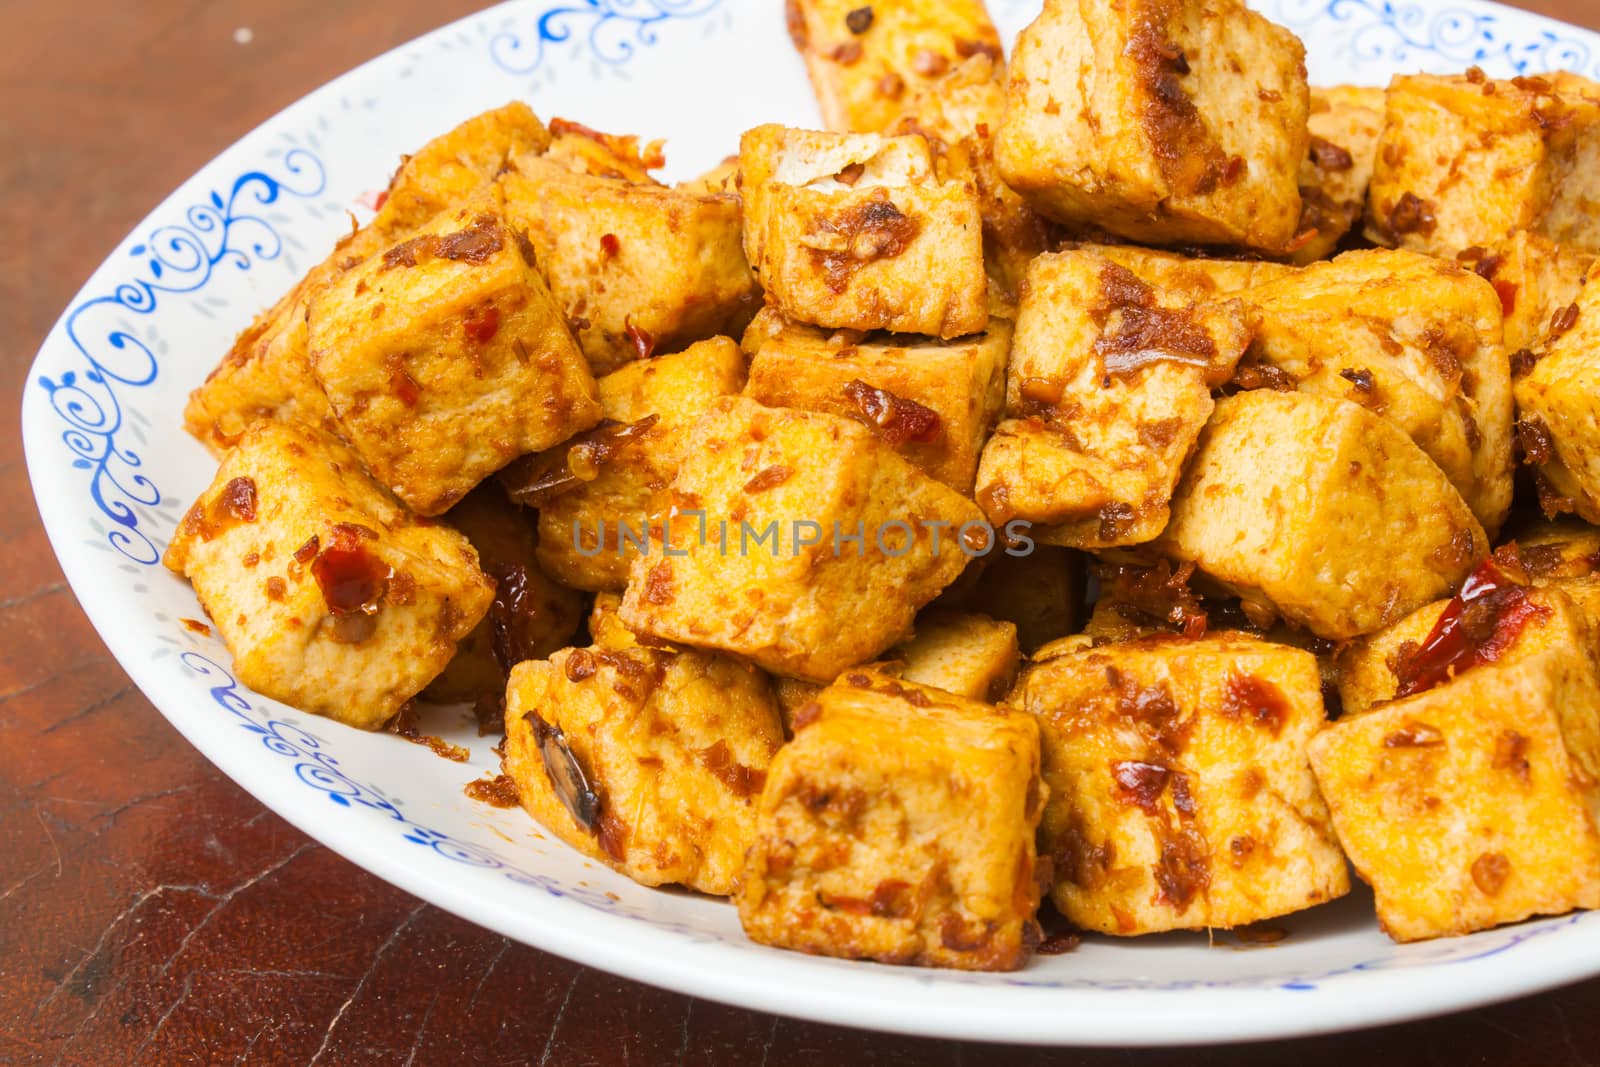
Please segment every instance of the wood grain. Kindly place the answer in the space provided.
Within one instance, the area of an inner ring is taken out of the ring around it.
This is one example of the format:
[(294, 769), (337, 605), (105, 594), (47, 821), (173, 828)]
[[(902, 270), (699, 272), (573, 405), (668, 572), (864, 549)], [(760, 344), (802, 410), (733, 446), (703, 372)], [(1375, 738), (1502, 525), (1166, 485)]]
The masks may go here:
[[(0, 440), (0, 580), (0, 1064), (400, 1063), (551, 1064), (691, 1063), (716, 1065), (1044, 1063), (1123, 1063), (1125, 1053), (1014, 1050), (858, 1033), (733, 1009), (630, 983), (513, 943), (423, 904), (311, 842), (222, 777), (155, 713), (106, 652), (65, 586), (32, 508), (15, 420), (26, 367), (47, 328), (86, 275), (152, 205), (227, 144), (329, 77), (475, 6), (456, 0), (343, 3), (326, 0), (141, 0), (132, 4), (0, 2), (0, 203), (7, 239), (0, 244), (7, 428)], [(1575, 1067), (1600, 1059), (1600, 981), (1453, 1018), (1289, 1044), (1151, 1054), (1147, 1062), (1179, 1064), (1512, 1063)], [(1539, 0), (1540, 11), (1600, 26), (1595, 0)]]

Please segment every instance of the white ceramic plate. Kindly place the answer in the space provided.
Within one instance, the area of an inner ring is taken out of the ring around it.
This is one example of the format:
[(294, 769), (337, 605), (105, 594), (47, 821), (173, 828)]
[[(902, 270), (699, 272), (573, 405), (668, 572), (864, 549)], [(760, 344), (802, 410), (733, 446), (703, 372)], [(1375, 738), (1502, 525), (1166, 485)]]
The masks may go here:
[[(1010, 975), (970, 975), (809, 958), (748, 944), (729, 905), (687, 894), (641, 888), (542, 835), (521, 811), (498, 811), (465, 799), (461, 786), (498, 762), (464, 720), (442, 731), (474, 750), (470, 767), (448, 762), (390, 735), (368, 735), (302, 714), (237, 686), (220, 642), (191, 633), (180, 620), (202, 615), (189, 589), (156, 562), (185, 506), (210, 479), (215, 464), (179, 427), (183, 400), (246, 323), (318, 260), (383, 185), (399, 156), (475, 112), (523, 97), (543, 116), (564, 115), (607, 129), (667, 137), (671, 177), (689, 176), (734, 151), (740, 131), (765, 120), (815, 124), (815, 109), (776, 0), (519, 0), (442, 28), (322, 87), (229, 148), (156, 209), (94, 274), (45, 341), (24, 394), (23, 425), (29, 472), (52, 544), (81, 603), (113, 653), (156, 706), (204, 754), (269, 807), (350, 860), (444, 908), (517, 939), (606, 970), (701, 997), (824, 1021), (925, 1035), (1056, 1044), (1173, 1044), (1297, 1035), (1396, 1021), (1482, 1004), (1600, 973), (1600, 914), (1581, 914), (1416, 946), (1394, 946), (1379, 933), (1365, 894), (1286, 920), (1287, 940), (1253, 948), (1226, 936), (1174, 935), (1121, 942), (1099, 939)], [(1562, 67), (1600, 78), (1600, 36), (1488, 3), (1363, 0), (1261, 0), (1264, 11), (1306, 39), (1313, 81), (1383, 83), (1395, 72), (1482, 66), (1497, 77)], [(1036, 12), (1039, 0), (989, 0), (1008, 40)]]

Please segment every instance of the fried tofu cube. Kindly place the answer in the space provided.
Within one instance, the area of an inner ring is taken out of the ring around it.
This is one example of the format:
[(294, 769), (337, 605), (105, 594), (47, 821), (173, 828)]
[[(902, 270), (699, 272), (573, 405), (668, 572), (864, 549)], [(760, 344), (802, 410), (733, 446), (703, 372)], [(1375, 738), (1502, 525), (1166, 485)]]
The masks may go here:
[(440, 515), (483, 479), (523, 454), (547, 448), (597, 423), (601, 414), (595, 383), (542, 279), (520, 247), (526, 243), (508, 226), (498, 194), (491, 193), (438, 217), (424, 231), (360, 265), (312, 300), (309, 319), (311, 364), (344, 433), (376, 478), (421, 516)]
[[(1586, 626), (1598, 634), (1600, 581), (1593, 577), (1595, 565), (1591, 555), (1600, 545), (1600, 536), (1568, 526), (1555, 525), (1533, 535), (1528, 545), (1502, 546), (1455, 599), (1438, 600), (1423, 607), (1386, 628), (1340, 647), (1334, 654), (1334, 674), (1345, 714), (1358, 714), (1413, 692), (1431, 657), (1441, 653), (1430, 646), (1452, 647), (1453, 637), (1444, 631), (1460, 626), (1456, 620), (1466, 608), (1460, 598), (1494, 592), (1495, 588), (1527, 581), (1534, 588), (1524, 596), (1520, 589), (1502, 595), (1516, 602), (1509, 615), (1493, 598), (1472, 609), (1473, 618), (1484, 617), (1499, 627), (1499, 618), (1513, 627), (1492, 649), (1500, 662), (1547, 645), (1552, 635), (1587, 648)], [(1538, 641), (1510, 641), (1525, 614), (1537, 615), (1543, 620)]]
[(1477, 519), (1439, 468), (1395, 425), (1355, 404), (1311, 394), (1257, 390), (1220, 400), (1173, 502), (1171, 521), (1155, 547), (1175, 559), (1189, 561), (1228, 591), (1322, 637), (1341, 641), (1376, 630), (1455, 587), (1488, 552), (1488, 539)]
[[(260, 419), (276, 419), (332, 428), (332, 410), (307, 361), (306, 290), (314, 285), (309, 280), (298, 285), (272, 307), (262, 312), (235, 341), (229, 352), (190, 395), (184, 410), (184, 428), (219, 457), (238, 442), (249, 425)], [(327, 272), (313, 270), (313, 276), (322, 277)]]
[(942, 179), (936, 174), (927, 140), (917, 136), (885, 138), (875, 134), (834, 134), (766, 125), (747, 132), (741, 142), (745, 252), (769, 302), (791, 318), (825, 327), (916, 333), (948, 339), (983, 331), (989, 318), (981, 219), (976, 188), (968, 181)]
[(1517, 557), (1535, 586), (1555, 586), (1569, 597), (1590, 622), (1596, 633), (1600, 635), (1600, 529), (1574, 519), (1536, 522), (1517, 531), (1515, 541)]
[(909, 97), (903, 111), (886, 127), (878, 131), (890, 136), (919, 134), (927, 138), (936, 157), (953, 146), (974, 136), (991, 137), (998, 129), (1004, 115), (1005, 99), (1004, 67), (1000, 61), (984, 52), (962, 61)]
[(1291, 255), (1293, 262), (1304, 265), (1333, 255), (1341, 241), (1363, 220), (1368, 187), (1373, 173), (1385, 112), (1385, 92), (1377, 88), (1341, 86), (1330, 89), (1311, 88), (1308, 127), (1311, 137), (1309, 154), (1300, 162), (1301, 219), (1297, 241), (1304, 241)]
[(553, 296), (596, 375), (602, 375), (654, 351), (671, 352), (721, 333), (738, 334), (761, 301), (742, 248), (742, 212), (737, 195), (703, 194), (575, 172), (548, 157), (524, 156), (500, 180), (513, 225), (526, 230)]
[(774, 692), (784, 729), (786, 739), (792, 739), (795, 731), (795, 724), (804, 709), (815, 701), (817, 696), (827, 687), (823, 684), (775, 675), (772, 680)]
[(1132, 245), (1081, 243), (1070, 247), (1093, 254), (1126, 268), (1147, 284), (1162, 289), (1183, 293), (1196, 300), (1227, 296), (1292, 275), (1295, 269), (1287, 265), (1265, 260), (1242, 260), (1194, 257)]
[(1048, 797), (1041, 825), (1041, 847), (1055, 862), (1050, 897), (1065, 917), (1084, 929), (1125, 936), (1179, 929), (1228, 928), (1287, 914), (1345, 895), (1349, 889), (1347, 869), (1308, 762), (1307, 746), (1325, 721), (1317, 662), (1310, 653), (1223, 632), (1195, 640), (1157, 638), (1054, 656), (1030, 668), (1019, 687), (1018, 703), (1039, 719)]
[(981, 0), (928, 3), (917, 0), (879, 0), (867, 6), (852, 0), (790, 0), (787, 11), (790, 35), (805, 61), (826, 128), (841, 132), (880, 132), (900, 114), (906, 102), (964, 59), (981, 54), (998, 62), (1002, 54), (999, 36)]
[(166, 567), (192, 581), (194, 591), (232, 653), (237, 680), (269, 698), (364, 729), (378, 729), (448, 665), (458, 645), (487, 613), (495, 591), (468, 539), (444, 525), (420, 525), (389, 492), (365, 473), (357, 455), (331, 435), (300, 424), (262, 421), (249, 428), (225, 457), (211, 485), (189, 509), (164, 556)]
[(1461, 251), (1456, 258), (1491, 283), (1501, 299), (1504, 316), (1504, 341), (1507, 352), (1520, 353), (1541, 348), (1558, 313), (1576, 301), (1587, 273), (1597, 258), (1594, 253), (1556, 244), (1536, 233), (1520, 230), (1489, 248), (1474, 247)]
[(992, 704), (998, 703), (1009, 693), (1017, 675), (1020, 659), (1016, 624), (982, 615), (931, 609), (918, 616), (912, 637), (898, 646), (889, 656), (900, 663), (895, 675), (904, 681), (941, 690), (969, 699)]
[(527, 106), (519, 102), (475, 116), (410, 156), (396, 172), (371, 223), (340, 240), (331, 254), (296, 287), (243, 332), (219, 365), (192, 394), (185, 410), (185, 428), (217, 454), (232, 446), (251, 422), (263, 417), (333, 426), (332, 411), (310, 369), (307, 350), (306, 309), (311, 297), (340, 275), (389, 244), (410, 236), (439, 212), (488, 185), (512, 154), (542, 150), (550, 141), (544, 126)]
[(1038, 257), (1030, 268), (1018, 317), (1007, 378), (1007, 416), (983, 450), (977, 482), (977, 498), (996, 526), (1020, 519), (1033, 524), (1030, 536), (1039, 541), (1087, 549), (1138, 544), (1154, 538), (1166, 526), (1170, 496), (1213, 406), (1211, 388), (1229, 379), (1251, 336), (1248, 309), (1240, 301), (1200, 302), (1146, 285), (1130, 271), (1088, 252), (1072, 251)]
[(1425, 605), (1380, 630), (1341, 646), (1334, 652), (1335, 676), (1343, 715), (1357, 715), (1377, 705), (1393, 700), (1399, 685), (1397, 674), (1403, 657), (1414, 652), (1426, 641), (1450, 601), (1445, 599)]
[[(1290, 912), (1342, 895), (1349, 888), (1325, 808), (1309, 783), (1304, 745), (1322, 720), (1317, 661), (1308, 653), (1239, 633), (1217, 632), (1199, 641), (1135, 635), (1113, 648), (1086, 633), (1064, 638), (1039, 649), (1011, 701), (1040, 713), (1047, 781), (1062, 775), (1082, 810), (1046, 807), (1041, 846), (1054, 854), (1056, 906), (1092, 917), (1079, 922), (1108, 933), (1139, 934), (1199, 925), (1227, 927)], [(1128, 853), (1130, 824), (1135, 831), (1132, 853), (1156, 861), (1149, 876), (1111, 865)], [(1244, 813), (1262, 788), (1271, 789), (1270, 809), (1252, 825)], [(1163, 812), (1160, 797), (1171, 782), (1173, 808)], [(1225, 858), (1232, 870), (1220, 876), (1207, 866)], [(1149, 820), (1133, 818), (1123, 805), (1138, 806)], [(1173, 835), (1172, 809), (1179, 813), (1182, 835)], [(1255, 729), (1238, 729), (1238, 721), (1253, 716)], [(1289, 737), (1277, 743), (1285, 718), (1290, 722)], [(1110, 770), (1114, 784), (1094, 780)], [(1140, 896), (1148, 893), (1148, 907), (1140, 915)], [(1153, 831), (1156, 848), (1141, 840)]]
[(588, 630), (593, 647), (614, 651), (635, 647), (639, 644), (636, 637), (622, 622), (620, 616), (621, 598), (620, 594), (603, 592), (595, 595), (588, 619)]
[(1241, 294), (1259, 315), (1259, 325), (1241, 374), (1265, 367), (1278, 376), (1273, 383), (1359, 403), (1402, 429), (1445, 472), (1486, 528), (1496, 531), (1510, 510), (1512, 494), (1512, 405), (1508, 364), (1502, 344), (1502, 304), (1491, 286), (1464, 266), (1405, 251), (1355, 250)]
[[(1106, 642), (1097, 642), (1094, 637), (1086, 633), (1078, 633), (1055, 639), (1040, 647), (1028, 656), (1030, 664), (1038, 665), (1060, 657), (1074, 655), (1091, 649)], [(1019, 686), (1015, 695), (1018, 700), (1022, 695)], [(1025, 682), (1026, 672), (1022, 678)]]
[(906, 633), (916, 612), (956, 578), (967, 563), (966, 527), (983, 521), (973, 502), (919, 471), (857, 422), (827, 414), (767, 408), (743, 397), (718, 399), (691, 431), (672, 490), (673, 514), (632, 566), (621, 618), (635, 632), (689, 645), (738, 653), (775, 673), (827, 684), (840, 672), (880, 654)]
[(1091, 646), (1123, 643), (1174, 632), (1170, 626), (1162, 625), (1163, 620), (1152, 617), (1141, 611), (1134, 605), (1112, 598), (1102, 596), (1093, 606), (1082, 636), (1088, 638)]
[[(637, 136), (605, 133), (580, 123), (556, 117), (550, 123), (551, 142), (542, 154), (547, 160), (575, 174), (607, 178), (635, 185), (660, 186), (650, 172), (665, 166), (664, 140), (644, 142)], [(524, 156), (510, 161), (515, 167)]]
[[(1317, 124), (1325, 136), (1331, 131), (1337, 132), (1342, 120), (1338, 113), (1342, 110), (1359, 110), (1378, 113), (1380, 124), (1386, 107), (1387, 88), (1382, 86), (1339, 84), (1331, 86), (1313, 86), (1309, 89), (1311, 105), (1307, 125), (1312, 125), (1311, 118), (1318, 118)], [(1359, 117), (1347, 115), (1343, 119), (1355, 119)]]
[[(627, 364), (599, 380), (598, 388), (607, 425), (549, 452), (520, 462), (501, 477), (508, 484), (533, 488), (517, 490), (516, 497), (539, 509), (539, 558), (543, 567), (560, 581), (577, 589), (621, 592), (626, 585), (630, 561), (640, 553), (651, 527), (660, 523), (669, 504), (668, 488), (676, 474), (687, 432), (718, 396), (738, 394), (745, 382), (744, 358), (737, 344), (725, 337), (693, 345), (683, 352)], [(573, 474), (574, 470), (594, 475), (586, 481)], [(554, 487), (546, 496), (542, 486)]]
[(746, 395), (766, 405), (829, 413), (858, 420), (921, 470), (962, 493), (971, 492), (981, 451), (1004, 407), (1007, 357), (1011, 348), (1012, 323), (993, 317), (983, 334), (952, 341), (892, 335), (860, 338), (790, 321), (769, 308), (760, 313), (744, 336), (743, 347), (752, 357)]
[(1137, 558), (1097, 560), (1090, 566), (1096, 580), (1097, 596), (1082, 632), (1094, 646), (1126, 642), (1152, 636), (1181, 634), (1189, 638), (1203, 635), (1208, 628), (1228, 628), (1216, 626), (1206, 603), (1190, 585), (1196, 570), (1192, 563), (1175, 566), (1166, 559), (1147, 560), (1142, 553)]
[(1540, 584), (1541, 580), (1562, 581), (1590, 575), (1600, 568), (1600, 528), (1575, 519), (1565, 518), (1553, 520), (1536, 520), (1519, 526), (1513, 533), (1518, 558), (1535, 584)]
[(1347, 714), (1311, 743), (1311, 760), (1343, 846), (1361, 877), (1373, 886), (1381, 928), (1398, 942), (1462, 934), (1534, 916), (1600, 906), (1600, 786), (1600, 696), (1591, 629), (1564, 594), (1549, 588), (1530, 592), (1517, 610), (1492, 616), (1496, 637), (1506, 638), (1500, 656), (1462, 669), (1447, 681), (1358, 714)]
[(380, 238), (379, 247), (368, 248), (368, 255), (379, 250), (382, 244), (392, 243), (416, 233), (437, 215), (480, 193), (511, 160), (527, 153), (543, 152), (551, 146), (550, 132), (525, 103), (513, 102), (467, 120), (405, 159), (393, 178), (370, 226)]
[(1600, 522), (1600, 399), (1600, 367), (1593, 356), (1600, 343), (1600, 273), (1599, 262), (1590, 271), (1575, 301), (1555, 314), (1543, 352), (1529, 370), (1524, 364), (1513, 386), (1525, 461), (1535, 466), (1541, 504), (1547, 516), (1574, 512), (1588, 522)]
[(996, 158), (1005, 180), (1044, 214), (1063, 223), (1097, 227), (1139, 242), (1241, 245), (1272, 253), (1283, 251), (1296, 234), (1300, 217), (1299, 168), (1308, 150), (1307, 118), (1309, 103), (1302, 44), (1293, 34), (1250, 11), (1238, 0), (1179, 0), (1162, 4), (1091, 0), (1047, 0), (1040, 16), (1020, 35), (1009, 69), (1007, 107), (996, 145)]
[(1558, 84), (1540, 76), (1493, 82), (1474, 70), (1465, 75), (1415, 75), (1394, 78), (1387, 93), (1386, 119), (1370, 189), (1366, 233), (1375, 242), (1447, 257), (1472, 246), (1490, 246), (1520, 229), (1531, 230), (1558, 243), (1600, 252), (1600, 218), (1592, 209), (1600, 188), (1600, 100), (1576, 91), (1568, 79)]
[(852, 671), (821, 693), (797, 725), (795, 736), (774, 758), (759, 805), (756, 836), (736, 901), (745, 933), (757, 942), (821, 955), (970, 970), (1015, 970), (1026, 962), (1039, 938), (1034, 916), (1039, 898), (1034, 837), (1045, 792), (1040, 779), (1038, 728), (1030, 717), (868, 671)]
[(1565, 70), (1554, 70), (1538, 76), (1550, 84), (1557, 93), (1567, 94), (1600, 102), (1600, 83), (1573, 72)]
[(994, 157), (994, 139), (1004, 115), (1005, 97), (1003, 70), (998, 60), (982, 52), (966, 60), (924, 88), (908, 104), (905, 112), (883, 132), (893, 136), (919, 134), (928, 139), (940, 177), (969, 181), (978, 193), (984, 240), (985, 261), (991, 277), (1013, 295), (1020, 286), (1030, 260), (1054, 245), (1059, 228), (1033, 210), (1026, 200), (1005, 183)]
[(522, 805), (537, 821), (580, 852), (646, 885), (679, 884), (716, 896), (733, 893), (755, 834), (756, 799), (783, 736), (768, 681), (758, 669), (730, 657), (696, 651), (637, 647), (614, 649), (564, 649), (547, 660), (526, 661), (514, 668), (506, 693), (504, 771), (514, 779)]
[(944, 156), (943, 170), (953, 176), (965, 176), (977, 191), (982, 225), (985, 262), (990, 278), (1012, 299), (1019, 291), (1033, 258), (1057, 246), (1061, 238), (1062, 228), (1034, 210), (1032, 206), (1006, 183), (999, 171), (994, 154), (994, 137), (975, 135), (956, 144)]
[(722, 194), (739, 195), (739, 156), (735, 154), (725, 157), (722, 161), (696, 177), (679, 183), (675, 186), (679, 191), (698, 196), (706, 196)]
[(1016, 625), (1019, 648), (1027, 654), (1055, 639), (1074, 633), (1081, 624), (1084, 604), (1085, 576), (1082, 554), (1064, 547), (1034, 543), (1017, 553), (998, 551), (972, 563), (958, 581), (935, 603), (938, 607), (978, 613)]
[[(434, 703), (487, 702), (498, 710), (510, 667), (523, 660), (544, 658), (570, 644), (584, 616), (582, 595), (554, 581), (540, 569), (536, 557), (538, 539), (533, 517), (511, 503), (497, 484), (485, 483), (466, 496), (443, 517), (446, 523), (467, 537), (477, 553), (481, 569), (496, 582), (496, 595), (488, 614), (458, 647), (457, 655), (421, 695)], [(498, 712), (493, 726), (499, 730)]]

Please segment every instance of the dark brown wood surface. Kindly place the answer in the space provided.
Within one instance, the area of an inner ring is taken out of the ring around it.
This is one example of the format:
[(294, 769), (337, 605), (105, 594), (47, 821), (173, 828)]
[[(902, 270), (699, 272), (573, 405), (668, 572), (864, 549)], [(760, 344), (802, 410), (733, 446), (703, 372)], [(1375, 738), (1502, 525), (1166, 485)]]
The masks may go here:
[[(307, 839), (215, 771), (141, 696), (101, 644), (62, 580), (32, 506), (15, 419), (28, 362), (60, 309), (115, 242), (172, 188), (255, 124), (347, 68), (477, 6), (460, 0), (98, 0), (0, 0), (0, 272), (5, 430), (0, 439), (0, 932), (0, 1064), (442, 1063), (900, 1064), (1125, 1062), (1129, 1053), (1015, 1050), (868, 1034), (727, 1008), (621, 980), (505, 940), (415, 900)], [(1435, 1022), (1244, 1049), (1141, 1054), (1154, 1063), (1536, 1063), (1561, 1067), (1600, 1062), (1600, 980)], [(1600, 28), (1598, 0), (1530, 0), (1528, 6)]]

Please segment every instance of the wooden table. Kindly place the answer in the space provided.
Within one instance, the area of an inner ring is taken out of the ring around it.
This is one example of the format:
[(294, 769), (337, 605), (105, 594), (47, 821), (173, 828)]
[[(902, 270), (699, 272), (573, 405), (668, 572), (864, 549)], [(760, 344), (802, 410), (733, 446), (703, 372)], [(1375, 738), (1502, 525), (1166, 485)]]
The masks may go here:
[[(867, 1034), (731, 1009), (621, 980), (505, 940), (420, 902), (313, 843), (225, 779), (165, 723), (106, 652), (63, 582), (32, 507), (15, 420), (26, 367), (44, 333), (85, 276), (152, 205), (226, 145), (291, 101), (352, 65), (477, 6), (463, 0), (253, 0), (12, 3), (0, 5), (0, 193), (6, 429), (0, 449), (0, 835), (0, 1063), (141, 1064), (212, 1063), (586, 1063), (801, 1064), (1121, 1062), (1127, 1053), (1011, 1050)], [(1600, 980), (1457, 1017), (1354, 1035), (1240, 1049), (1151, 1053), (1150, 1062), (1350, 1064), (1373, 1060), (1578, 1065), (1600, 1059)], [(1596, 0), (1531, 0), (1530, 7), (1600, 27)]]

